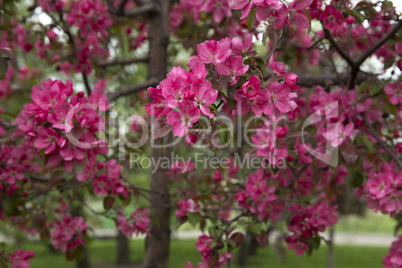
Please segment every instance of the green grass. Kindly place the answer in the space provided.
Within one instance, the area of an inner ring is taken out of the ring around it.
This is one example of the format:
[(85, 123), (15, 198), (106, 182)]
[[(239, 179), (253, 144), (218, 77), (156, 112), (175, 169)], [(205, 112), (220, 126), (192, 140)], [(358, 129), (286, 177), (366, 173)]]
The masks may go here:
[(336, 231), (339, 232), (362, 233), (376, 233), (393, 234), (396, 225), (396, 221), (392, 218), (387, 215), (384, 215), (380, 213), (376, 213), (367, 209), (365, 217), (354, 216), (356, 215), (348, 216), (342, 216), (339, 220), (335, 227)]
[[(279, 263), (276, 252), (271, 248), (259, 248), (256, 256), (249, 258), (247, 268), (325, 268), (327, 261), (327, 247), (323, 244), (319, 251), (313, 253), (311, 257), (300, 257), (296, 255), (291, 251), (286, 251), (286, 263)], [(337, 246), (335, 250), (335, 257), (336, 267), (347, 268), (380, 268), (383, 257), (387, 254), (387, 248), (378, 247), (348, 246)], [(31, 268), (44, 268), (48, 267), (67, 268), (74, 268), (74, 263), (66, 261), (63, 254), (50, 254), (46, 246), (38, 243), (28, 243), (23, 246), (24, 249), (35, 250), (35, 259), (31, 259)], [(183, 267), (183, 264), (188, 260), (196, 264), (200, 261), (200, 256), (195, 247), (195, 240), (175, 240), (172, 242), (171, 251), (169, 262), (169, 267), (176, 268)], [(115, 242), (114, 240), (93, 241), (89, 247), (91, 261), (94, 267), (101, 267), (100, 265), (113, 264), (116, 255)], [(133, 262), (140, 263), (144, 255), (144, 244), (143, 240), (132, 240), (130, 245), (131, 247), (131, 259)]]

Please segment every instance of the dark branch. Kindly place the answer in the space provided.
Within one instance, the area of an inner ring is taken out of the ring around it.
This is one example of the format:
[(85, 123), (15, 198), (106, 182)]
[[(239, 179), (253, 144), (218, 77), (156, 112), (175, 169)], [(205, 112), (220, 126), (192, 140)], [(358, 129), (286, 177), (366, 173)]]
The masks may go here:
[[(326, 87), (338, 85), (346, 84), (348, 78), (348, 74), (343, 73), (335, 74), (337, 73), (319, 74), (303, 74), (295, 73), (299, 78), (297, 85), (304, 87), (310, 87), (319, 86)], [(378, 78), (374, 74), (360, 73), (357, 77), (357, 81), (360, 83), (364, 81), (371, 80), (375, 81)], [(267, 77), (264, 77), (265, 81), (274, 74), (270, 72)]]
[(360, 67), (363, 62), (369, 57), (378, 49), (383, 45), (390, 39), (394, 37), (394, 36), (402, 27), (402, 21), (400, 21), (400, 22), (396, 24), (392, 30), (380, 40), (372, 47), (363, 54), (356, 62), (356, 66), (357, 68)]
[(157, 86), (160, 80), (153, 78), (143, 83), (133, 85), (115, 92), (108, 94), (108, 99), (110, 102), (115, 100), (121, 97), (136, 93), (149, 87)]
[(86, 90), (86, 91), (89, 97), (90, 93), (91, 95), (92, 90), (88, 80), (88, 78), (85, 72), (82, 72), (82, 74)]
[(98, 62), (97, 64), (101, 67), (105, 67), (117, 65), (127, 65), (142, 62), (147, 62), (149, 59), (148, 55), (144, 57), (136, 58), (122, 59), (118, 59), (110, 61)]
[(267, 57), (267, 61), (269, 61), (269, 60), (274, 53), (278, 50), (283, 41), (287, 31), (288, 26), (286, 24), (282, 32), (280, 37), (277, 42), (274, 49), (272, 51)]
[(119, 5), (117, 9), (117, 13), (119, 14), (123, 14), (124, 12), (124, 8), (128, 1), (129, 0), (122, 0)]
[(334, 48), (347, 63), (353, 68), (355, 67), (355, 64), (351, 57), (342, 49), (334, 39), (330, 31), (324, 28), (324, 32), (326, 37)]
[(402, 163), (398, 156), (394, 154), (394, 152), (388, 147), (377, 133), (374, 128), (370, 123), (368, 120), (368, 119), (364, 113), (361, 113), (361, 115), (363, 119), (365, 124), (368, 128), (370, 132), (370, 133), (377, 141), (382, 148), (391, 156), (398, 166), (399, 166), (400, 170), (402, 170)]
[(117, 12), (119, 11), (114, 9), (110, 6), (109, 7), (109, 12), (116, 15), (127, 17), (132, 17), (130, 18), (137, 17), (143, 15), (144, 15), (157, 11), (157, 6), (156, 4), (152, 2), (153, 3), (147, 3), (136, 8), (132, 10), (126, 11), (122, 10), (124, 11), (121, 13)]

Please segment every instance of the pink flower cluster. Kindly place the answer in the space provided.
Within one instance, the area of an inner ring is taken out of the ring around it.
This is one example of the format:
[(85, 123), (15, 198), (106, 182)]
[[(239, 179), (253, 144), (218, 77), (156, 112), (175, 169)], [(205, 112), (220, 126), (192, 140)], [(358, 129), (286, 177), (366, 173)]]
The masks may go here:
[[(206, 80), (207, 74), (206, 64), (210, 69), (213, 65), (217, 75), (230, 78), (229, 85), (235, 85), (239, 80), (249, 69), (249, 65), (243, 65), (243, 57), (239, 54), (246, 53), (252, 49), (251, 35), (246, 35), (243, 41), (239, 38), (205, 41), (197, 46), (197, 55), (190, 58), (188, 65), (191, 69), (189, 72), (179, 67), (174, 67), (165, 80), (163, 80), (157, 88), (149, 88), (148, 93), (155, 100), (146, 106), (146, 110), (149, 115), (153, 115), (157, 118), (166, 115), (166, 122), (173, 126), (173, 135), (183, 137), (199, 119), (201, 113), (213, 119), (214, 115), (208, 106), (213, 104), (218, 96), (218, 91), (212, 88), (211, 82)], [(284, 84), (273, 82), (269, 84), (267, 90), (262, 88), (260, 79), (256, 76), (252, 76), (249, 80), (242, 84), (242, 89), (235, 92), (236, 108), (238, 114), (244, 115), (251, 110), (259, 117), (263, 114), (270, 115), (278, 115), (292, 111), (298, 106), (293, 99), (298, 95), (290, 90), (299, 88), (296, 84), (298, 77), (294, 74), (285, 72), (285, 65), (275, 61), (271, 57), (270, 64), (276, 75), (285, 77)], [(194, 142), (190, 137), (185, 141), (189, 144)], [(225, 104), (222, 111), (227, 109)], [(227, 100), (222, 96), (223, 101)]]
[(178, 219), (182, 217), (186, 216), (187, 213), (197, 213), (199, 210), (200, 205), (197, 203), (192, 199), (182, 199), (177, 203), (178, 207), (178, 208), (175, 212), (177, 220)]
[(301, 256), (310, 249), (307, 241), (319, 232), (325, 231), (325, 228), (331, 226), (337, 222), (338, 213), (336, 205), (332, 206), (326, 201), (319, 201), (317, 204), (304, 207), (298, 204), (292, 204), (289, 210), (296, 215), (291, 217), (290, 221), (288, 225), (288, 230), (293, 234), (285, 239), (288, 244), (288, 249), (295, 250), (296, 254)]
[(108, 34), (107, 29), (111, 26), (112, 22), (109, 15), (108, 8), (101, 0), (82, 0), (72, 2), (70, 7), (70, 11), (67, 15), (66, 19), (69, 24), (77, 27), (80, 31), (80, 36), (83, 38), (88, 38), (88, 36), (101, 34), (106, 37)]
[(205, 12), (211, 14), (214, 22), (218, 23), (222, 22), (225, 17), (230, 18), (232, 15), (231, 11), (228, 5), (228, 0), (181, 0), (179, 5), (175, 5), (169, 16), (172, 17), (171, 26), (176, 27), (180, 25), (184, 17), (183, 12), (184, 11), (192, 15), (195, 22), (199, 21), (201, 16), (201, 12)]
[(26, 268), (30, 267), (30, 262), (29, 264), (28, 259), (33, 258), (35, 254), (34, 253), (33, 251), (18, 249), (16, 252), (11, 255), (11, 268)]
[(402, 267), (402, 235), (400, 235), (397, 240), (393, 242), (387, 255), (383, 260), (384, 266), (384, 268), (393, 268)]
[(144, 209), (138, 208), (132, 213), (130, 221), (126, 219), (125, 214), (123, 210), (121, 210), (117, 218), (117, 226), (119, 230), (129, 238), (135, 235), (137, 236), (144, 233), (150, 235), (149, 229), (148, 225), (150, 221), (149, 216), (148, 216), (150, 213), (149, 209)]
[(92, 164), (96, 164), (96, 156), (99, 154), (107, 154), (108, 150), (107, 144), (104, 140), (97, 140), (96, 133), (103, 130), (103, 126), (104, 118), (100, 117), (98, 110), (104, 111), (109, 107), (103, 92), (105, 88), (98, 86), (104, 82), (99, 82), (88, 98), (84, 96), (84, 92), (79, 92), (73, 95), (73, 83), (69, 80), (65, 83), (48, 79), (42, 82), (42, 86), (35, 85), (32, 89), (32, 97), (33, 103), (25, 105), (23, 110), (20, 115), (16, 120), (20, 130), (24, 132), (27, 140), (32, 142), (37, 151), (43, 151), (47, 157), (49, 165), (53, 167), (57, 166), (62, 162), (67, 170), (71, 170), (75, 162), (81, 164), (87, 160)]
[(194, 170), (195, 165), (194, 164), (194, 163), (189, 160), (188, 160), (184, 162), (178, 161), (174, 162), (170, 168), (170, 170), (168, 173), (169, 175), (178, 174), (183, 174), (191, 171)]
[(392, 167), (392, 166), (387, 163), (382, 163), (382, 171), (375, 173), (369, 173), (367, 182), (364, 187), (366, 193), (368, 198), (368, 207), (376, 211), (380, 211), (384, 214), (389, 214), (392, 216), (402, 212), (402, 193), (401, 189), (402, 185), (402, 170), (396, 173)]
[[(211, 259), (213, 241), (212, 241), (211, 237), (210, 237), (206, 235), (200, 235), (196, 243), (197, 250), (199, 251), (202, 257), (202, 262), (198, 263), (198, 268), (207, 268), (214, 267), (219, 268), (223, 265), (227, 264), (228, 260), (232, 257), (232, 253), (223, 253), (223, 254), (219, 256), (218, 260), (214, 266), (210, 266), (209, 260)], [(187, 264), (183, 267), (190, 268), (195, 268), (195, 267), (191, 262), (187, 262)], [(215, 253), (213, 254), (217, 254), (219, 253)]]
[[(205, 80), (207, 72), (204, 63), (197, 63), (191, 71), (189, 72), (179, 67), (174, 67), (165, 80), (161, 81), (160, 85), (156, 88), (148, 88), (149, 94), (155, 101), (147, 105), (146, 110), (149, 115), (153, 115), (157, 118), (165, 114), (167, 123), (173, 126), (173, 134), (180, 137), (184, 136), (200, 118), (200, 112), (210, 117), (214, 116), (210, 111), (209, 105), (214, 103), (218, 95), (218, 91), (214, 89), (209, 81)], [(178, 110), (171, 110), (176, 108)]]
[(272, 184), (267, 184), (268, 180), (265, 175), (265, 171), (261, 167), (256, 173), (247, 175), (249, 176), (245, 184), (245, 190), (240, 192), (236, 194), (236, 199), (241, 207), (245, 208), (258, 216), (259, 220), (267, 219), (267, 217), (275, 221), (279, 220), (279, 213), (285, 208), (277, 202), (275, 202), (278, 198), (275, 193), (276, 191), (276, 186)]
[(229, 8), (236, 10), (243, 10), (241, 17), (242, 20), (248, 17), (252, 8), (256, 9), (256, 21), (263, 21), (268, 19), (272, 22), (275, 29), (280, 29), (287, 25), (294, 27), (298, 29), (305, 29), (310, 27), (310, 23), (308, 17), (303, 11), (307, 9), (313, 2), (313, 0), (295, 0), (287, 6), (278, 0), (229, 0)]
[(52, 227), (52, 231), (50, 233), (52, 239), (52, 243), (54, 247), (59, 249), (63, 252), (71, 251), (72, 253), (79, 245), (85, 246), (84, 237), (83, 237), (86, 233), (87, 227), (86, 223), (82, 217), (72, 217), (67, 215), (63, 217), (60, 221), (55, 220)]
[(384, 89), (385, 93), (389, 96), (389, 100), (391, 104), (395, 105), (402, 104), (402, 82), (401, 82), (397, 84), (387, 84)]
[(37, 156), (33, 148), (32, 144), (28, 142), (24, 142), (24, 143), (17, 146), (8, 145), (2, 144), (0, 154), (0, 164), (5, 166), (0, 168), (0, 194), (4, 194), (11, 195), (15, 193), (18, 189), (22, 188), (29, 181), (25, 175), (26, 172), (38, 172), (40, 167), (33, 164), (32, 160), (38, 157)]
[(105, 196), (110, 194), (115, 195), (119, 195), (124, 198), (128, 197), (130, 193), (128, 188), (125, 185), (124, 181), (121, 177), (121, 165), (119, 165), (115, 159), (109, 159), (106, 163), (100, 162), (96, 165), (94, 165), (88, 162), (83, 166), (83, 170), (77, 174), (77, 180), (81, 182), (88, 180), (92, 180), (93, 191), (97, 195), (101, 195)]

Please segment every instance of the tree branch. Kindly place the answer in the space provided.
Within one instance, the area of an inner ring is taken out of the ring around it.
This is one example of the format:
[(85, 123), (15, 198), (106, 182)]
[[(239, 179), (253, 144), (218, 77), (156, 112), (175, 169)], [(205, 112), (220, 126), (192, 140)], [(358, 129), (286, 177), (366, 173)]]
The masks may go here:
[(110, 102), (115, 100), (123, 96), (125, 96), (136, 93), (149, 87), (157, 86), (160, 81), (159, 80), (155, 78), (151, 78), (151, 79), (145, 82), (138, 84), (133, 85), (115, 92), (108, 94), (108, 101)]
[(85, 72), (82, 72), (83, 79), (85, 86), (88, 96), (91, 94), (92, 90), (88, 80), (88, 78)]
[[(348, 74), (344, 73), (339, 73), (339, 75), (335, 73), (309, 74), (299, 73), (295, 73), (299, 78), (297, 85), (304, 87), (310, 87), (319, 86), (326, 87), (336, 85), (341, 85), (346, 83), (348, 79)], [(374, 74), (360, 73), (357, 77), (357, 81), (360, 83), (364, 81), (377, 79)], [(274, 74), (271, 71), (264, 79), (266, 80)]]
[(132, 10), (126, 11), (123, 10), (121, 13), (117, 10), (113, 9), (110, 5), (109, 8), (109, 12), (116, 15), (127, 17), (132, 17), (130, 18), (137, 17), (143, 15), (144, 15), (157, 11), (157, 5), (153, 2), (151, 3), (147, 3), (136, 8)]
[(123, 14), (124, 12), (124, 8), (128, 1), (129, 0), (122, 0), (119, 5), (117, 9), (117, 13), (119, 14)]
[(328, 30), (323, 27), (324, 31), (326, 37), (334, 48), (347, 63), (353, 68), (355, 67), (355, 64), (351, 57), (344, 51), (343, 50), (334, 39), (332, 35), (329, 30)]
[(117, 65), (127, 65), (142, 62), (147, 62), (149, 59), (148, 55), (144, 57), (137, 58), (121, 59), (117, 59), (110, 61), (105, 61), (96, 63), (101, 67), (105, 67)]
[(396, 24), (392, 30), (380, 40), (372, 47), (368, 50), (362, 55), (360, 57), (356, 62), (356, 66), (357, 68), (369, 57), (378, 49), (383, 45), (397, 33), (402, 27), (402, 21), (400, 21), (400, 22)]
[(374, 128), (370, 123), (368, 120), (368, 119), (364, 113), (361, 113), (361, 115), (363, 119), (365, 124), (368, 128), (371, 134), (377, 141), (382, 148), (391, 156), (398, 166), (399, 166), (400, 170), (402, 170), (402, 163), (398, 156), (394, 154), (394, 153), (384, 142), (377, 133)]
[(279, 48), (281, 44), (282, 43), (287, 31), (288, 25), (285, 25), (285, 26), (278, 41), (275, 46), (275, 47), (272, 51), (267, 57), (267, 61), (269, 61), (271, 57)]

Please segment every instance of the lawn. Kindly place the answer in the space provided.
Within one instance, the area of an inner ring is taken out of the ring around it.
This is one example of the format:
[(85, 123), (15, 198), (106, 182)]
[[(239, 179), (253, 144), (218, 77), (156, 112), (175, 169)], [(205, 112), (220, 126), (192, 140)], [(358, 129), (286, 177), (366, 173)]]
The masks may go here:
[[(260, 248), (255, 256), (250, 258), (248, 263), (247, 268), (325, 268), (327, 263), (327, 249), (325, 245), (311, 257), (300, 257), (289, 251), (287, 252), (286, 263), (280, 263), (275, 252), (270, 248)], [(336, 246), (336, 267), (347, 268), (380, 268), (382, 259), (387, 253), (387, 248), (380, 247), (348, 246)], [(23, 246), (24, 249), (34, 250), (36, 255), (31, 261), (31, 268), (44, 268), (48, 267), (67, 268), (71, 268), (75, 267), (73, 263), (65, 260), (63, 255), (59, 254), (51, 254), (44, 245), (37, 243), (28, 243)], [(172, 268), (181, 268), (188, 259), (195, 264), (200, 261), (200, 257), (195, 247), (195, 240), (173, 240), (172, 245), (169, 263)], [(114, 240), (93, 241), (89, 247), (91, 260), (94, 268), (107, 267), (111, 268), (115, 258), (115, 244)], [(130, 245), (132, 254), (131, 260), (136, 263), (140, 263), (144, 255), (144, 245), (142, 240), (132, 240)], [(138, 267), (134, 265), (130, 267)]]

